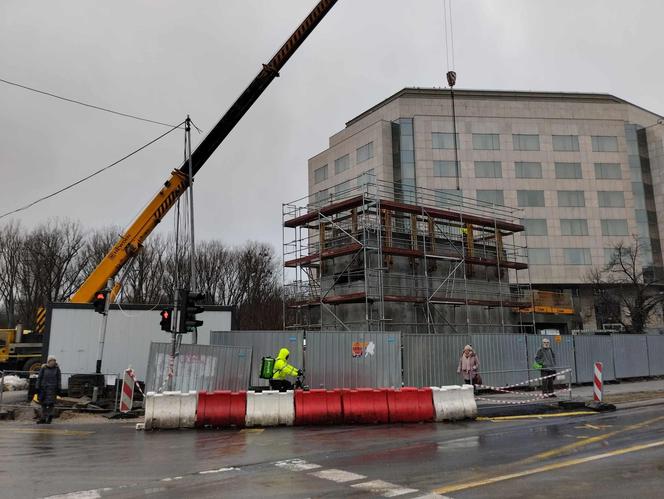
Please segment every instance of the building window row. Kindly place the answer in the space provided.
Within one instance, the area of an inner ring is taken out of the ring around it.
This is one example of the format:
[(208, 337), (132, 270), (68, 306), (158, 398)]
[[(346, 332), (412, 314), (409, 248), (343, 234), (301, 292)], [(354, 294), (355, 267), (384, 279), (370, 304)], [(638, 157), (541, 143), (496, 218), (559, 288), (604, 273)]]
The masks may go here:
[[(560, 233), (564, 236), (589, 236), (588, 224), (586, 219), (560, 219)], [(602, 236), (627, 236), (629, 233), (627, 220), (623, 219), (601, 219), (601, 232)], [(548, 225), (546, 219), (522, 219), (522, 224), (524, 225), (527, 236), (548, 236)]]
[[(374, 157), (374, 145), (372, 141), (356, 149), (356, 164), (358, 164), (368, 160)], [(347, 171), (350, 167), (350, 154), (346, 154), (334, 160), (334, 169), (336, 175)], [(327, 179), (327, 165), (314, 170), (314, 182), (317, 183)]]
[[(502, 178), (502, 163), (498, 161), (474, 161), (475, 178)], [(524, 179), (543, 179), (543, 173), (541, 162), (515, 162), (515, 178)], [(555, 178), (560, 179), (583, 179), (581, 163), (575, 162), (554, 162)], [(595, 163), (595, 178), (600, 180), (611, 179), (622, 179), (620, 163)], [(460, 171), (457, 167), (458, 162), (450, 160), (433, 160), (433, 177), (455, 177)]]
[[(536, 134), (512, 134), (512, 143), (514, 151), (540, 151), (540, 136)], [(472, 144), (473, 150), (500, 150), (500, 135), (489, 133), (472, 133)], [(552, 135), (553, 151), (570, 152), (576, 152), (580, 151), (578, 135)], [(454, 134), (449, 132), (432, 132), (432, 149), (453, 149), (460, 144), (458, 133), (455, 141)], [(591, 136), (592, 152), (618, 152), (617, 136)]]
[[(592, 265), (592, 260), (591, 253), (589, 248), (563, 248), (563, 263), (566, 265)], [(551, 256), (549, 248), (528, 248), (528, 261), (529, 265), (547, 265), (551, 264)]]

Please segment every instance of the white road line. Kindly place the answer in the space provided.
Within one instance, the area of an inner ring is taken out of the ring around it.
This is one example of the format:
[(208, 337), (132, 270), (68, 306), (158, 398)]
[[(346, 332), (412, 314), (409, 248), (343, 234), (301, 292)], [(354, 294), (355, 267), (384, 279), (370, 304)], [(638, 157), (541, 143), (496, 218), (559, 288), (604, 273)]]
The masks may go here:
[(354, 473), (336, 469), (328, 469), (312, 473), (309, 475), (315, 476), (319, 478), (333, 481), (339, 483), (344, 483), (358, 480), (362, 480), (367, 478), (366, 476)]
[(177, 477), (170, 477), (161, 479), (160, 481), (164, 482), (168, 482), (173, 481), (180, 480), (184, 477), (180, 476), (175, 476)]
[(412, 499), (454, 499), (450, 497), (434, 493), (431, 493), (423, 496), (418, 496)]
[(290, 471), (304, 471), (321, 468), (321, 466), (313, 463), (309, 463), (301, 459), (293, 459), (289, 460), (281, 461), (275, 463), (275, 466), (286, 469)]
[(224, 468), (217, 469), (202, 471), (198, 472), (199, 475), (210, 474), (225, 472), (235, 470), (237, 469), (233, 467), (228, 467)]
[(367, 490), (375, 494), (379, 494), (385, 497), (394, 497), (407, 494), (418, 492), (418, 489), (412, 489), (406, 488), (381, 480), (374, 480), (372, 481), (351, 485), (351, 487), (361, 489)]
[(100, 491), (101, 492), (113, 490), (110, 488), (103, 488), (99, 489), (96, 489), (81, 491), (72, 492), (68, 493), (49, 496), (43, 499), (97, 499), (101, 497)]

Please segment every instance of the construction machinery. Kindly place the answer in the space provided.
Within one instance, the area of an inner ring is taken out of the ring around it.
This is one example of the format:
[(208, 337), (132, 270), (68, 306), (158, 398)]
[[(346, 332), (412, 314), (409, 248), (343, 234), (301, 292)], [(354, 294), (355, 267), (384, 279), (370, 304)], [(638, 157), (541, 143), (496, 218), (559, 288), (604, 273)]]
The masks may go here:
[(30, 330), (24, 330), (20, 324), (14, 329), (0, 329), (0, 370), (9, 370), (37, 372), (41, 366), (42, 350), (41, 335)]
[[(174, 170), (164, 185), (115, 244), (99, 264), (69, 300), (75, 303), (91, 303), (97, 293), (105, 287), (108, 280), (114, 278), (128, 261), (140, 251), (144, 241), (187, 189), (196, 174), (269, 85), (289, 59), (334, 5), (337, 0), (320, 0), (310, 13), (281, 47), (268, 63), (263, 65), (258, 74), (193, 152), (190, 161), (185, 161), (179, 169)], [(111, 294), (111, 300), (116, 295), (120, 284), (116, 284)]]

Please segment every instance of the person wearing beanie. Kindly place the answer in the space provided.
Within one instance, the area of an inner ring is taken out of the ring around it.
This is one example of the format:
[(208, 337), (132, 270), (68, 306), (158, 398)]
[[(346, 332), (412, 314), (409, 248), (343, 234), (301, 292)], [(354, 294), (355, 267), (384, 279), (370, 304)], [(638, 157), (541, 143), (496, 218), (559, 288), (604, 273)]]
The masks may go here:
[(61, 388), (61, 371), (54, 356), (49, 356), (46, 363), (41, 367), (35, 387), (38, 395), (38, 400), (42, 408), (41, 413), (41, 417), (37, 424), (50, 424), (52, 420), (54, 408), (57, 396)]

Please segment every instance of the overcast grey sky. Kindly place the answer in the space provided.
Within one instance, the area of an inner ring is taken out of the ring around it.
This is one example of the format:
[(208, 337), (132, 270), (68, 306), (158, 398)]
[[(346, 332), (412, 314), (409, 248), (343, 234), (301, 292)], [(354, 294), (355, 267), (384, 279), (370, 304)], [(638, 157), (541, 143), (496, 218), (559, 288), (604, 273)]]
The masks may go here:
[[(94, 104), (173, 123), (181, 122), (188, 112), (196, 124), (207, 132), (313, 6), (317, 0), (115, 1), (43, 1), (3, 0), (0, 4), (0, 77)], [(326, 148), (328, 137), (358, 114), (405, 86), (444, 86), (443, 0), (340, 0), (197, 176), (196, 197), (198, 238), (218, 238), (232, 245), (250, 239), (270, 242), (281, 252), (281, 203), (306, 195), (307, 159)], [(662, 115), (664, 79), (662, 60), (664, 3), (658, 0), (609, 1), (453, 0), (456, 67), (459, 88), (609, 92)], [(0, 212), (5, 212), (75, 180), (115, 160), (163, 132), (164, 128), (91, 110), (0, 84), (0, 169), (2, 186)], [(116, 168), (79, 187), (14, 217), (28, 228), (53, 216), (79, 219), (87, 228), (128, 224), (182, 160), (183, 136), (179, 131)], [(161, 230), (173, 227), (170, 215)], [(193, 132), (194, 146), (204, 137)]]

